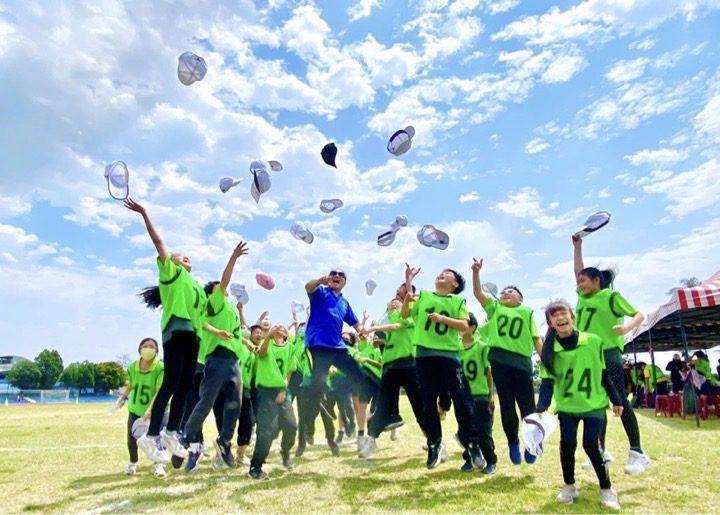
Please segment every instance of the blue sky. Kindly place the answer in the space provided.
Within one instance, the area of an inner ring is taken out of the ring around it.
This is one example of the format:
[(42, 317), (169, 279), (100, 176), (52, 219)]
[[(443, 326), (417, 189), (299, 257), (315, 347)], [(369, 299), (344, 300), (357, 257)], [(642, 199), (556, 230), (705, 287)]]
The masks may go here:
[[(585, 240), (586, 263), (618, 267), (617, 288), (642, 311), (654, 310), (683, 276), (709, 277), (718, 267), (720, 216), (720, 45), (716, 37), (720, 16), (719, 0), (540, 2), (489, 0), (186, 2), (8, 3), (0, 0), (0, 95), (3, 117), (0, 134), (0, 288), (3, 298), (0, 353), (33, 356), (46, 347), (59, 349), (66, 361), (111, 359), (133, 351), (142, 336), (159, 336), (159, 314), (142, 307), (134, 294), (156, 280), (153, 249), (139, 218), (108, 197), (102, 170), (118, 158), (129, 164), (132, 196), (147, 207), (169, 249), (191, 255), (199, 281), (217, 278), (237, 240), (248, 240), (252, 253), (238, 264), (234, 278), (250, 288), (249, 318), (269, 309), (272, 321), (288, 323), (290, 301), (305, 302), (303, 283), (341, 266), (349, 276), (346, 294), (356, 311), (379, 317), (403, 276), (404, 262), (423, 267), (416, 284), (429, 288), (437, 271), (450, 266), (469, 276), (472, 257), (485, 257), (484, 279), (518, 285), (537, 313), (550, 298), (564, 296), (574, 301), (570, 236), (590, 212), (602, 209), (613, 213), (611, 225)], [(250, 161), (276, 159), (285, 165), (258, 205), (250, 196)], [(203, 56), (209, 65), (206, 79), (186, 88), (176, 78), (177, 57), (187, 50)], [(420, 246), (414, 234), (422, 224), (433, 224), (449, 233), (451, 245), (445, 252)], [(397, 159), (384, 150), (389, 135), (410, 123), (417, 131), (411, 151)], [(401, 213), (411, 220), (390, 248), (377, 247), (376, 238)], [(316, 235), (312, 246), (292, 238), (288, 230), (294, 221), (303, 221)], [(323, 165), (318, 152), (330, 140), (339, 145), (338, 170)], [(278, 283), (274, 291), (261, 290), (253, 280), (257, 271), (269, 272)], [(338, 197), (346, 206), (328, 216), (319, 211), (319, 200)], [(224, 174), (245, 179), (224, 196), (216, 185)], [(363, 289), (369, 277), (380, 285), (370, 298)], [(468, 291), (470, 309), (481, 311)]]

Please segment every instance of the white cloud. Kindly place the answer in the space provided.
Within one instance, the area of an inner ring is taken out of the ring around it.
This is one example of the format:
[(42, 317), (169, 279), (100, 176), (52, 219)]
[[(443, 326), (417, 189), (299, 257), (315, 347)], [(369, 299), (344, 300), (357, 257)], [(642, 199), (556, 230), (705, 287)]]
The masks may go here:
[(645, 192), (664, 195), (668, 204), (665, 209), (672, 214), (679, 217), (717, 205), (717, 200), (720, 196), (720, 182), (718, 178), (720, 174), (720, 161), (713, 158), (692, 169), (675, 174), (668, 172), (655, 172), (637, 182), (642, 186)]
[(540, 138), (534, 138), (526, 144), (525, 149), (526, 153), (530, 154), (534, 154), (543, 152), (550, 146), (544, 139)]
[(604, 188), (598, 192), (597, 193), (597, 197), (600, 198), (606, 198), (610, 197), (610, 193), (609, 188)]
[(496, 203), (493, 207), (494, 210), (519, 218), (528, 220), (534, 223), (543, 229), (550, 230), (557, 229), (568, 224), (574, 220), (582, 210), (581, 208), (570, 211), (557, 215), (549, 215), (546, 211), (546, 206), (542, 197), (534, 188), (527, 186), (515, 192), (508, 193), (506, 200)]
[(643, 57), (632, 60), (622, 60), (617, 62), (610, 68), (606, 74), (606, 78), (611, 81), (618, 83), (629, 82), (638, 78), (643, 75), (646, 67), (650, 61), (648, 58)]
[(673, 164), (687, 159), (688, 155), (687, 151), (671, 148), (660, 148), (662, 149), (650, 150), (644, 149), (633, 154), (624, 156), (624, 159), (628, 160), (634, 166), (648, 165), (653, 167), (662, 166)]
[(653, 37), (649, 36), (641, 40), (637, 40), (631, 43), (629, 46), (632, 49), (646, 51), (650, 50), (655, 47), (656, 41)]
[(717, 94), (708, 101), (701, 112), (694, 118), (694, 126), (699, 135), (708, 139), (713, 142), (720, 142), (720, 94)]
[(487, 7), (492, 15), (503, 13), (515, 8), (520, 4), (520, 0), (487, 0)]
[(565, 82), (571, 79), (577, 73), (587, 66), (587, 62), (583, 55), (561, 55), (549, 65), (541, 77), (541, 81), (547, 83), (554, 83)]
[(476, 201), (480, 199), (481, 198), (479, 194), (475, 191), (471, 191), (470, 193), (464, 194), (460, 196), (459, 201), (460, 203), (464, 203)]
[(634, 197), (627, 197), (622, 199), (623, 204), (630, 205), (634, 204), (635, 203), (637, 199)]
[(20, 196), (16, 195), (3, 195), (0, 190), (0, 220), (16, 217), (16, 216), (30, 212), (32, 208), (32, 203)]
[(54, 257), (53, 261), (58, 264), (64, 266), (70, 266), (76, 263), (75, 262), (75, 261), (67, 256), (59, 256), (55, 258)]
[(347, 13), (349, 17), (350, 22), (354, 22), (366, 17), (370, 16), (373, 9), (380, 7), (380, 0), (358, 0), (357, 3), (348, 8)]

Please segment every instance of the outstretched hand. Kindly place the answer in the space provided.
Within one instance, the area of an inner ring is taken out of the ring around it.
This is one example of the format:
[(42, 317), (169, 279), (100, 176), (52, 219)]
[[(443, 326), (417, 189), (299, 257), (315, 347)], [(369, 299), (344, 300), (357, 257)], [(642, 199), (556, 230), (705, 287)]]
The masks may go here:
[(406, 264), (405, 275), (406, 281), (408, 281), (412, 282), (413, 279), (418, 275), (421, 270), (421, 268), (420, 267), (416, 268), (411, 267), (408, 263), (404, 263)]
[(144, 207), (130, 198), (128, 198), (123, 201), (123, 205), (128, 209), (135, 212), (139, 213), (142, 215), (146, 214), (146, 211)]
[(233, 256), (237, 258), (247, 254), (249, 250), (246, 242), (241, 241), (236, 247), (233, 252)]
[(483, 263), (483, 259), (482, 257), (479, 261), (475, 258), (473, 258), (473, 262), (471, 266), (471, 268), (473, 273), (479, 273), (482, 268)]

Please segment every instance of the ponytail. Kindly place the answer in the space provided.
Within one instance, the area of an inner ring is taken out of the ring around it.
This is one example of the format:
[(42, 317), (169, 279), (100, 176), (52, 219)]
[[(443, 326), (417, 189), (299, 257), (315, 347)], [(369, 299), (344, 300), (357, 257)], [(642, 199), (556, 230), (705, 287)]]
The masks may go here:
[(597, 279), (599, 280), (600, 289), (612, 288), (613, 284), (616, 274), (614, 270), (610, 269), (601, 270), (595, 267), (587, 267), (580, 271), (580, 275), (584, 275), (592, 280)]
[(139, 296), (144, 304), (149, 308), (154, 310), (162, 305), (160, 294), (160, 291), (158, 286), (145, 287), (138, 296)]

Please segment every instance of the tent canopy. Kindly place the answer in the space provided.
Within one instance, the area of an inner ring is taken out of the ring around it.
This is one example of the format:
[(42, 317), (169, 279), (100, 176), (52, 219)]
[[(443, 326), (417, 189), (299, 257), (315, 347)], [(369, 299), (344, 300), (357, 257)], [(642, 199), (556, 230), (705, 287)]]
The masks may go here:
[(639, 328), (627, 335), (625, 339), (625, 352), (647, 351), (652, 344), (653, 351), (668, 351), (684, 349), (681, 330), (681, 318), (686, 333), (688, 349), (692, 350), (709, 348), (720, 344), (720, 271), (696, 287), (679, 288), (674, 291), (670, 300), (648, 315)]

